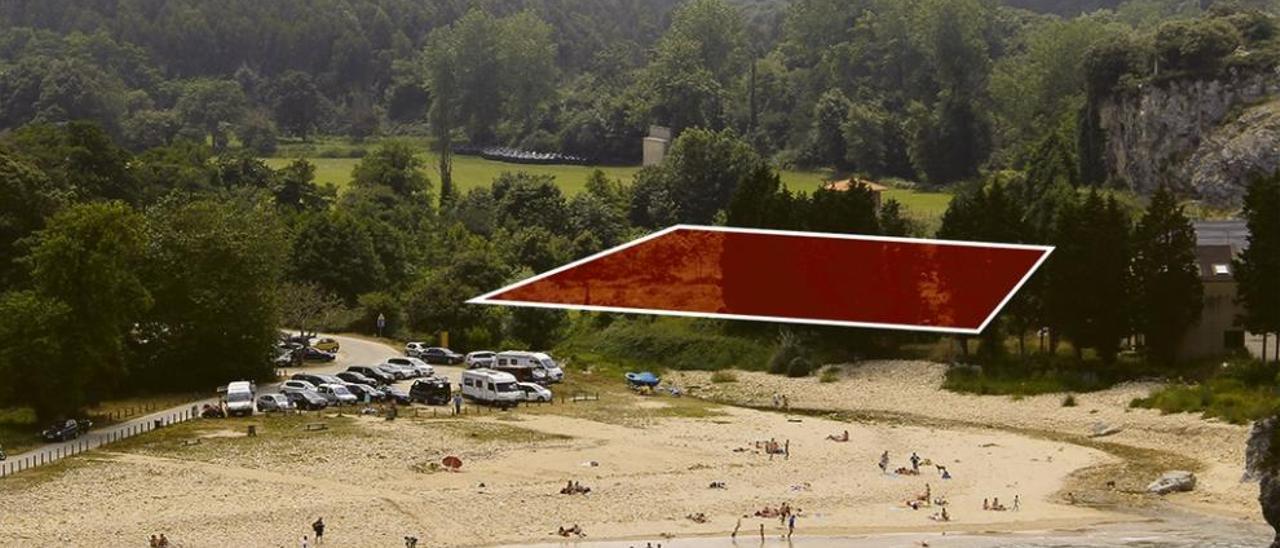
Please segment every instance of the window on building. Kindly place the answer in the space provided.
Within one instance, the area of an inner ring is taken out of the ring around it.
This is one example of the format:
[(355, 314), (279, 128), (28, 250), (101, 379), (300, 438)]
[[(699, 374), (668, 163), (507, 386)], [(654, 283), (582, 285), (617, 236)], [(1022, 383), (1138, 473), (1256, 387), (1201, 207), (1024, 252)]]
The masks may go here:
[(1223, 264), (1219, 263), (1212, 265), (1214, 275), (1230, 275), (1230, 268), (1228, 264)]

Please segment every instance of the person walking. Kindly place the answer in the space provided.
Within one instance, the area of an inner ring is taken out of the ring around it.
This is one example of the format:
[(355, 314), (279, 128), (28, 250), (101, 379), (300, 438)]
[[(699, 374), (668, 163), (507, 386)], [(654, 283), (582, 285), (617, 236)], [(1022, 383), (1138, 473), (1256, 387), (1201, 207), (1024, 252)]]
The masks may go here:
[(321, 545), (323, 541), (323, 536), (325, 529), (325, 525), (321, 516), (312, 524), (312, 528), (315, 535), (315, 542), (317, 546)]
[(913, 452), (910, 458), (910, 461), (914, 472), (919, 473), (919, 464), (921, 460), (917, 453)]
[(765, 539), (765, 527), (764, 523), (761, 523), (759, 529), (760, 540), (763, 542)]
[(1012, 510), (1015, 511), (1019, 511), (1020, 507), (1020, 499), (1018, 495), (1015, 495), (1015, 497), (1012, 506)]
[(735, 539), (740, 529), (742, 521), (741, 518), (738, 518), (733, 531), (731, 534), (731, 539)]
[(455, 415), (461, 414), (462, 403), (463, 399), (461, 393), (457, 393), (452, 397)]
[(789, 517), (788, 523), (788, 527), (787, 538), (790, 539), (794, 533), (796, 522), (796, 514), (792, 513)]
[(883, 473), (887, 473), (887, 469), (890, 460), (889, 456), (889, 452), (887, 450), (882, 453), (878, 464)]

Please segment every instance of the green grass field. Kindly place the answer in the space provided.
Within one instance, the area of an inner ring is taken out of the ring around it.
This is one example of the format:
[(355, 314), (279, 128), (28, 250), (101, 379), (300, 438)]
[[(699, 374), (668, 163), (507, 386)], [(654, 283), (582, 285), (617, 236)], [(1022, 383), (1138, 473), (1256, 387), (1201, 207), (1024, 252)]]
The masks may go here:
[[(493, 161), (473, 156), (454, 156), (454, 181), (461, 192), (488, 185), (502, 173), (522, 171), (533, 174), (553, 176), (563, 192), (571, 196), (582, 190), (588, 177), (595, 167), (574, 165), (528, 165)], [(349, 157), (321, 157), (330, 155), (345, 156), (355, 145), (330, 144), (302, 146), (283, 146), (280, 155), (263, 159), (269, 166), (278, 169), (302, 156), (315, 165), (317, 182), (333, 184), (341, 190), (350, 182), (352, 171), (360, 159)], [(896, 199), (909, 209), (910, 215), (922, 223), (930, 234), (936, 227), (951, 198), (951, 194), (940, 192), (923, 192), (902, 188), (895, 188), (886, 192), (884, 199)], [(789, 189), (811, 193), (832, 175), (827, 171), (807, 171), (785, 170), (781, 172), (781, 180)], [(599, 166), (608, 176), (630, 183), (640, 168), (636, 166)], [(422, 153), (432, 180), (437, 185), (439, 181), (434, 154)]]

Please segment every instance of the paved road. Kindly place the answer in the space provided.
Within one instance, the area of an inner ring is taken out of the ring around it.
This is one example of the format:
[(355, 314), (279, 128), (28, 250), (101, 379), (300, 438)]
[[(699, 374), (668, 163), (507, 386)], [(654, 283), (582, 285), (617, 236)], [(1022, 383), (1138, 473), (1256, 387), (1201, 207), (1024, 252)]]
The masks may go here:
[[(126, 420), (122, 422), (94, 429), (77, 439), (65, 442), (47, 444), (23, 453), (8, 456), (8, 461), (0, 463), (0, 467), (13, 466), (28, 459), (37, 465), (51, 463), (67, 455), (77, 453), (77, 449), (97, 447), (146, 428), (158, 420), (172, 422), (174, 418), (196, 413), (206, 403), (216, 404), (221, 400), (218, 396), (209, 397)], [(285, 377), (294, 373), (304, 371), (314, 373), (330, 374), (341, 371), (352, 365), (367, 365), (380, 363), (387, 358), (400, 355), (398, 350), (382, 343), (351, 337), (328, 335), (338, 340), (341, 347), (335, 362), (306, 366), (299, 368), (288, 368), (283, 371)], [(259, 387), (258, 393), (274, 391), (278, 385), (273, 384)]]

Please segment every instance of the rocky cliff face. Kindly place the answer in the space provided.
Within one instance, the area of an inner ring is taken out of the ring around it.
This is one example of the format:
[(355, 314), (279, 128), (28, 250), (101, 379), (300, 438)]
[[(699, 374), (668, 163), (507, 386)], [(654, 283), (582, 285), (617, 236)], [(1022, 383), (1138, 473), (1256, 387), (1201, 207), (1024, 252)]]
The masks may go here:
[(1232, 72), (1214, 80), (1180, 80), (1144, 85), (1138, 90), (1123, 92), (1101, 99), (1098, 105), (1099, 121), (1106, 135), (1105, 162), (1110, 179), (1143, 194), (1148, 194), (1161, 184), (1167, 184), (1184, 195), (1199, 198), (1212, 205), (1223, 207), (1239, 206), (1248, 174), (1256, 170), (1272, 172), (1280, 165), (1280, 105), (1270, 103), (1272, 98), (1280, 98), (1280, 69), (1248, 73)]
[(1271, 544), (1271, 548), (1280, 548), (1280, 470), (1276, 469), (1273, 459), (1268, 458), (1275, 429), (1280, 418), (1272, 417), (1254, 423), (1249, 440), (1247, 444), (1245, 474), (1243, 481), (1258, 480), (1260, 485), (1259, 500), (1264, 518), (1278, 533)]

